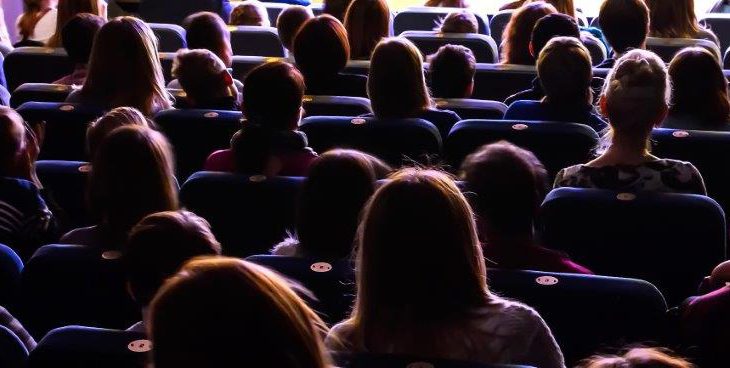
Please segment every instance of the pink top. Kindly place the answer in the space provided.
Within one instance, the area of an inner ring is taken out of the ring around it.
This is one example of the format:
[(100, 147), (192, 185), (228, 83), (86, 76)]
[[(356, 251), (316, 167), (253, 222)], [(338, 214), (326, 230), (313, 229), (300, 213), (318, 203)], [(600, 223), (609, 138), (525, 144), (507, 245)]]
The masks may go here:
[(83, 85), (85, 82), (87, 74), (87, 67), (77, 67), (73, 72), (73, 73), (53, 82), (53, 84), (72, 85)]
[[(276, 155), (271, 158), (279, 165), (271, 165), (278, 168), (272, 175), (285, 176), (306, 176), (313, 161), (317, 158), (317, 154), (309, 148), (300, 150)], [(226, 149), (213, 152), (207, 159), (204, 166), (204, 170), (208, 171), (229, 172), (236, 172), (235, 157), (231, 149)]]

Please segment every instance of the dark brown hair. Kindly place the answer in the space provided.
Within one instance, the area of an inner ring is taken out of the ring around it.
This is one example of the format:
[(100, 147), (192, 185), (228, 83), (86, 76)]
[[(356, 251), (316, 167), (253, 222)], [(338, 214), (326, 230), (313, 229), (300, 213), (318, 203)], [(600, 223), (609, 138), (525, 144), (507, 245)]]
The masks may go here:
[(441, 47), (437, 52), (429, 57), (429, 76), (431, 84), (432, 95), (437, 98), (468, 98), (469, 87), (473, 82), (475, 73), (476, 65), (475, 57), (470, 49), (459, 45), (447, 45)]
[(217, 55), (229, 68), (232, 62), (232, 50), (230, 44), (230, 32), (222, 18), (217, 14), (210, 12), (199, 12), (186, 17), (183, 21), (183, 26), (186, 31), (186, 44), (189, 49), (206, 49), (211, 51)]
[(622, 54), (633, 48), (642, 48), (646, 41), (647, 36), (649, 32), (649, 11), (644, 0), (605, 0), (601, 6), (599, 16), (601, 28), (608, 42), (617, 54)]
[(293, 46), (293, 52), (297, 66), (306, 79), (335, 75), (344, 69), (350, 57), (350, 50), (347, 32), (340, 21), (329, 15), (321, 15), (307, 21), (300, 29), (294, 39)]
[(390, 11), (386, 0), (354, 0), (349, 6), (346, 14), (344, 23), (348, 36), (352, 59), (370, 59), (371, 54), (376, 45), (384, 38), (388, 37), (390, 28)]
[(529, 45), (533, 29), (539, 19), (549, 14), (557, 13), (555, 7), (542, 1), (528, 3), (516, 10), (505, 28), (502, 39), (502, 63), (507, 64), (535, 65), (535, 58), (530, 52)]
[(289, 6), (282, 10), (277, 19), (276, 26), (280, 40), (285, 47), (290, 51), (293, 47), (293, 41), (297, 33), (303, 24), (314, 17), (310, 8), (298, 5), (292, 5), (294, 6)]

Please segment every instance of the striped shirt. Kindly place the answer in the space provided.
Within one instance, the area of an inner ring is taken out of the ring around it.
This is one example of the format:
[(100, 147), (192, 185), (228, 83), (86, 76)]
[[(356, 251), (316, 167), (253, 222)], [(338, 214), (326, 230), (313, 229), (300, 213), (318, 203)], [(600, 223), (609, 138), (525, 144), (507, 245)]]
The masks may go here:
[(31, 255), (35, 249), (47, 242), (54, 230), (55, 224), (54, 218), (39, 190), (32, 182), (26, 180), (6, 177), (0, 177), (0, 242), (6, 244), (21, 254), (21, 258), (26, 259)]

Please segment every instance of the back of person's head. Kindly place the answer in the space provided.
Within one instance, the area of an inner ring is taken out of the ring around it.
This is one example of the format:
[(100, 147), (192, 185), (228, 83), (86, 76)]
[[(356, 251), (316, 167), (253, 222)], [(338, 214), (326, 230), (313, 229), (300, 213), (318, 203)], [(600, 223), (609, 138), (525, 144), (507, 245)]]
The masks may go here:
[(620, 55), (631, 49), (640, 49), (645, 47), (646, 39), (649, 32), (649, 11), (644, 0), (605, 0), (601, 6), (599, 13), (600, 25), (606, 39), (616, 53)]
[(336, 18), (342, 22), (344, 22), (346, 12), (349, 6), (353, 0), (323, 0), (323, 13), (328, 14)]
[(592, 62), (590, 53), (579, 39), (571, 37), (556, 37), (549, 41), (539, 55), (537, 63), (538, 77), (545, 93), (545, 102), (556, 106), (582, 108), (591, 104), (593, 95), (591, 87), (592, 76)]
[(473, 198), (470, 202), (479, 219), (480, 228), (484, 230), (482, 234), (488, 242), (490, 236), (507, 237), (532, 234), (535, 219), (547, 189), (547, 173), (541, 162), (530, 152), (505, 141), (483, 146), (466, 158), (461, 167), (461, 177), (466, 183)]
[(344, 25), (347, 32), (351, 53), (351, 58), (356, 59), (369, 59), (374, 48), (382, 39), (388, 37), (390, 32), (390, 10), (386, 0), (354, 0), (349, 6), (345, 15)]
[(269, 27), (271, 26), (267, 10), (261, 2), (257, 0), (246, 0), (232, 10), (230, 17), (230, 24), (236, 26), (258, 26)]
[(13, 109), (5, 106), (0, 106), (0, 176), (15, 176), (18, 169), (18, 163), (24, 153), (26, 142), (26, 129), (23, 118)]
[(504, 31), (502, 39), (502, 63), (509, 64), (534, 65), (536, 58), (530, 52), (530, 40), (532, 36), (532, 32), (537, 22), (543, 17), (547, 15), (557, 13), (555, 7), (542, 1), (538, 1), (525, 4), (514, 12)]
[(194, 50), (182, 49), (177, 53), (173, 62), (172, 70), (172, 74), (178, 81), (186, 94), (186, 98), (191, 102), (193, 106), (201, 102), (225, 96), (230, 96), (232, 87), (234, 82), (232, 77), (222, 60), (211, 51), (204, 49), (196, 49)]
[(122, 106), (136, 107), (148, 117), (157, 110), (171, 107), (170, 97), (165, 88), (165, 84), (157, 48), (157, 38), (146, 23), (135, 17), (116, 17), (104, 25), (98, 32), (93, 45), (86, 81), (81, 91), (82, 94), (111, 108)]
[(142, 307), (148, 306), (156, 293), (167, 278), (174, 276), (187, 261), (200, 256), (209, 256), (220, 255), (221, 247), (213, 234), (207, 221), (191, 212), (182, 210), (155, 213), (147, 216), (133, 227), (125, 246), (123, 256), (129, 290), (135, 301)]
[(390, 171), (390, 167), (377, 158), (365, 153), (353, 150), (335, 149), (320, 155), (311, 166), (308, 177), (301, 191), (297, 219), (297, 236), (300, 248), (306, 256), (330, 259), (343, 258), (349, 256), (352, 250), (361, 210), (375, 189), (376, 180), (382, 178)]
[(238, 259), (218, 257), (189, 261), (178, 274), (167, 281), (152, 301), (150, 318), (151, 338), (154, 345), (152, 356), (155, 368), (189, 368), (208, 367), (227, 368), (240, 367), (255, 362), (258, 367), (296, 368), (300, 367), (325, 368), (331, 366), (331, 359), (321, 339), (327, 328), (322, 321), (292, 289), (289, 283), (279, 275), (263, 267)]
[(650, 35), (654, 37), (673, 38), (695, 38), (701, 27), (697, 20), (694, 7), (694, 0), (674, 0), (670, 1), (662, 0), (645, 0), (650, 12)]
[(208, 49), (217, 55), (224, 63), (229, 68), (232, 64), (232, 58), (233, 54), (230, 43), (230, 32), (222, 18), (217, 14), (210, 12), (199, 12), (186, 17), (183, 22), (183, 26), (186, 31), (186, 39), (187, 47), (191, 49)]
[[(442, 329), (463, 319), (466, 311), (478, 309), (489, 302), (490, 296), (486, 282), (486, 269), (471, 208), (455, 183), (447, 174), (438, 171), (409, 168), (400, 171), (391, 176), (389, 181), (378, 189), (366, 206), (359, 229), (357, 261), (357, 296), (350, 322), (359, 327), (355, 335), (362, 339), (359, 343), (372, 348), (400, 341), (392, 336), (405, 333), (412, 336), (443, 334)], [(409, 347), (398, 346), (406, 351)]]
[(576, 11), (573, 0), (544, 0), (548, 3), (554, 6), (559, 13), (567, 15), (571, 17), (575, 18), (576, 14)]
[(91, 122), (87, 128), (86, 134), (87, 150), (90, 157), (94, 156), (103, 140), (115, 129), (127, 125), (136, 125), (146, 127), (153, 127), (153, 123), (149, 120), (137, 109), (129, 107), (117, 107), (106, 113), (101, 117)]
[(49, 40), (47, 44), (48, 47), (62, 47), (62, 42), (61, 38), (63, 28), (66, 24), (74, 15), (82, 13), (88, 13), (104, 17), (106, 17), (105, 10), (98, 5), (102, 2), (98, 0), (59, 0), (57, 6), (56, 29), (54, 35)]
[(297, 33), (304, 23), (310, 19), (314, 18), (311, 8), (299, 5), (292, 5), (294, 6), (289, 6), (282, 10), (277, 19), (276, 25), (279, 37), (283, 45), (290, 51), (293, 47), (293, 41)]
[(717, 127), (726, 127), (730, 117), (730, 102), (728, 98), (728, 83), (724, 75), (722, 67), (713, 54), (703, 48), (696, 47), (685, 49), (676, 54), (669, 66), (669, 73), (672, 89), (672, 97), (670, 103), (670, 113), (674, 114), (689, 115), (696, 117), (706, 123), (708, 128)]
[(431, 90), (434, 97), (439, 98), (467, 98), (471, 97), (473, 88), (476, 63), (475, 57), (470, 49), (459, 45), (444, 45), (437, 52), (429, 57), (429, 74)]
[(427, 0), (424, 6), (431, 7), (441, 7), (462, 8), (467, 8), (470, 6), (466, 0)]
[(162, 134), (146, 127), (135, 125), (126, 125), (113, 130), (101, 143), (93, 158), (88, 190), (88, 198), (91, 209), (97, 218), (110, 241), (123, 243), (132, 227), (143, 218), (152, 213), (178, 209), (177, 185), (174, 175), (174, 160), (170, 145)]
[(585, 360), (579, 364), (578, 368), (694, 368), (695, 366), (688, 361), (680, 357), (674, 355), (669, 351), (665, 349), (651, 348), (634, 348), (619, 356), (617, 355), (595, 356)]
[(28, 39), (34, 35), (35, 26), (48, 9), (49, 1), (47, 0), (23, 0), (23, 12), (18, 19), (17, 24), (18, 32), (22, 39)]
[(62, 29), (62, 44), (68, 55), (71, 60), (78, 64), (86, 64), (88, 63), (95, 36), (107, 20), (99, 16), (87, 13), (80, 13), (71, 18)]
[(476, 16), (471, 11), (462, 11), (448, 14), (443, 20), (438, 30), (443, 33), (478, 33), (478, 24)]
[(344, 69), (350, 57), (350, 50), (347, 32), (340, 21), (329, 15), (321, 15), (307, 21), (299, 30), (294, 38), (293, 45), (293, 53), (298, 68), (307, 79), (311, 78), (328, 77), (338, 74)]
[(374, 114), (379, 118), (403, 118), (412, 117), (424, 110), (430, 108), (432, 103), (426, 85), (423, 67), (423, 56), (414, 44), (405, 38), (395, 37), (382, 40), (376, 47), (372, 55), (367, 84), (367, 89)]
[(532, 31), (530, 45), (532, 55), (537, 58), (542, 50), (550, 40), (556, 37), (573, 37), (579, 40), (581, 35), (576, 19), (563, 14), (559, 13), (545, 16), (538, 21)]

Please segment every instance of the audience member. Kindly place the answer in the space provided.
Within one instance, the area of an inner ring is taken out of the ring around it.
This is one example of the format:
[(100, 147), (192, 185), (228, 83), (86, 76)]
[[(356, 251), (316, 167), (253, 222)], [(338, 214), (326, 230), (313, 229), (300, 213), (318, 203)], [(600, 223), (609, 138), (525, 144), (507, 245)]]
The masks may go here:
[(288, 51), (291, 61), (293, 61), (292, 55), (293, 41), (297, 33), (304, 23), (310, 19), (314, 18), (311, 8), (297, 5), (289, 6), (282, 10), (277, 19), (276, 25), (279, 37), (283, 45)]
[(63, 46), (69, 58), (75, 64), (74, 71), (70, 74), (54, 82), (54, 84), (75, 85), (83, 85), (86, 79), (88, 64), (95, 36), (107, 20), (102, 17), (86, 13), (80, 13), (71, 18), (63, 28), (61, 37)]
[(294, 39), (293, 50), (296, 65), (304, 76), (306, 84), (306, 94), (311, 95), (328, 95), (365, 97), (367, 80), (365, 76), (343, 73), (344, 69), (350, 57), (350, 50), (347, 32), (342, 24), (335, 18), (329, 15), (322, 15), (307, 21), (300, 29)]
[(650, 140), (652, 129), (661, 125), (667, 115), (668, 103), (671, 93), (665, 63), (656, 55), (648, 51), (633, 49), (617, 60), (616, 65), (609, 73), (599, 105), (602, 113), (608, 120), (610, 127), (599, 150), (600, 156), (591, 162), (566, 168), (559, 172), (555, 181), (555, 187), (576, 187), (608, 189), (622, 191), (679, 192), (706, 195), (706, 190), (701, 175), (691, 163), (674, 160), (657, 158), (650, 153)]
[(486, 283), (486, 269), (471, 209), (453, 180), (443, 173), (429, 170), (406, 169), (393, 175), (390, 181), (379, 188), (365, 208), (359, 231), (356, 262), (357, 282), (357, 296), (351, 317), (332, 328), (326, 343), (331, 350), (354, 353), (394, 354), (411, 356), (466, 360), (489, 364), (524, 364), (544, 368), (565, 367), (562, 354), (549, 329), (537, 312), (519, 303), (505, 300), (490, 292)]
[(161, 133), (142, 126), (126, 125), (116, 129), (103, 139), (92, 160), (92, 168), (87, 193), (88, 203), (92, 212), (97, 219), (98, 225), (76, 229), (63, 236), (61, 242), (65, 244), (79, 244), (104, 249), (119, 249), (123, 246), (132, 227), (147, 215), (158, 212), (178, 210), (177, 185), (174, 175), (174, 160), (170, 145)]
[(347, 33), (350, 47), (350, 55), (351, 59), (356, 59), (369, 60), (373, 50), (380, 41), (390, 35), (391, 16), (389, 7), (386, 0), (354, 0), (350, 5), (345, 15), (344, 25)]
[(468, 8), (469, 4), (467, 0), (427, 0), (424, 6), (431, 7), (441, 7), (462, 8)]
[(694, 0), (674, 0), (670, 1), (662, 0), (644, 0), (650, 11), (650, 36), (662, 38), (683, 38), (706, 39), (711, 41), (719, 46), (719, 41), (716, 35), (710, 30), (702, 26), (698, 21), (695, 12)]
[(23, 0), (24, 11), (18, 18), (16, 23), (20, 40), (15, 46), (42, 46), (48, 41), (55, 31), (56, 27), (57, 10), (56, 7), (59, 0)]
[(86, 133), (86, 137), (87, 149), (89, 156), (93, 158), (101, 145), (101, 143), (114, 129), (127, 125), (136, 125), (148, 128), (154, 128), (154, 123), (147, 118), (137, 109), (128, 107), (118, 107), (106, 113), (101, 117), (91, 122), (88, 127)]
[(485, 256), (496, 268), (591, 274), (588, 269), (573, 262), (564, 254), (541, 246), (535, 231), (535, 226), (539, 208), (547, 192), (548, 184), (547, 173), (541, 162), (530, 152), (505, 141), (483, 146), (466, 158), (461, 167), (461, 179), (465, 181), (471, 198), (470, 202), (477, 216), (477, 225)]
[(55, 31), (48, 40), (46, 46), (55, 48), (62, 47), (62, 31), (67, 22), (77, 14), (82, 13), (88, 13), (99, 16), (105, 19), (107, 18), (107, 5), (105, 0), (58, 0), (57, 9), (57, 16), (55, 24)]
[(722, 67), (713, 54), (703, 48), (686, 48), (678, 53), (671, 62), (669, 68), (669, 73), (672, 89), (672, 97), (670, 101), (669, 113), (662, 127), (677, 129), (723, 131), (730, 130), (730, 102), (728, 98), (728, 83), (724, 75)]
[(266, 268), (238, 259), (226, 258), (195, 259), (187, 263), (178, 274), (167, 281), (152, 301), (148, 325), (153, 345), (152, 356), (156, 368), (240, 367), (254, 362), (260, 367), (295, 368), (328, 368), (332, 366), (330, 355), (325, 348), (321, 337), (328, 329), (315, 312), (311, 310), (294, 291), (301, 289)]
[(314, 161), (299, 197), (296, 226), (296, 233), (283, 241), (272, 250), (273, 254), (281, 255), (311, 257), (330, 260), (342, 259), (350, 256), (353, 246), (362, 208), (375, 190), (376, 180), (384, 178), (391, 170), (389, 166), (371, 155), (353, 150), (336, 149), (324, 153)]
[(353, 0), (323, 0), (323, 14), (328, 14), (334, 17), (344, 23), (345, 14), (349, 6)]
[(476, 66), (476, 60), (471, 50), (463, 46), (455, 45), (444, 45), (437, 52), (429, 57), (429, 74), (431, 91), (434, 98), (470, 98), (472, 94), (474, 86), (474, 78)]
[(267, 10), (261, 2), (257, 0), (245, 0), (231, 12), (229, 24), (235, 26), (256, 26), (269, 27), (271, 26)]
[(612, 49), (612, 55), (597, 67), (602, 68), (612, 68), (616, 60), (632, 49), (644, 49), (646, 45), (646, 39), (649, 32), (649, 11), (644, 0), (605, 0), (602, 4), (599, 13), (600, 25), (605, 37)]
[(271, 62), (259, 66), (249, 73), (244, 83), (242, 111), (246, 118), (240, 131), (235, 134), (231, 141), (231, 149), (216, 151), (207, 158), (205, 170), (236, 172), (251, 174), (298, 176), (305, 176), (317, 155), (309, 146), (305, 134), (297, 129), (303, 113), (302, 105), (304, 94), (304, 79), (295, 67), (283, 62)]
[(511, 104), (504, 117), (509, 120), (535, 120), (568, 122), (585, 124), (600, 132), (606, 128), (606, 124), (594, 111), (591, 83), (593, 79), (591, 58), (589, 52), (579, 39), (571, 37), (555, 37), (540, 52), (537, 64), (538, 77), (545, 97), (538, 101), (517, 101)]
[(203, 109), (236, 110), (240, 109), (238, 92), (231, 73), (217, 56), (209, 50), (203, 49), (189, 50), (183, 49), (178, 51), (173, 62), (172, 73), (185, 92), (185, 105), (191, 108)]
[(123, 253), (123, 260), (129, 293), (142, 310), (143, 320), (132, 326), (127, 330), (146, 333), (144, 321), (149, 320), (148, 307), (158, 290), (164, 283), (167, 278), (174, 276), (186, 262), (196, 257), (221, 255), (221, 246), (213, 235), (207, 221), (191, 212), (182, 210), (156, 213), (147, 216), (132, 228)]
[(478, 33), (478, 23), (475, 15), (468, 11), (462, 11), (460, 12), (450, 13), (445, 17), (436, 29), (442, 33)]
[(370, 99), (374, 116), (381, 119), (421, 118), (434, 124), (439, 130), (442, 137), (446, 137), (452, 126), (462, 119), (452, 111), (435, 109), (425, 82), (423, 66), (423, 58), (419, 50), (411, 42), (404, 38), (397, 37), (384, 40), (377, 45), (372, 55), (368, 81), (368, 95)]
[(576, 18), (576, 9), (573, 0), (545, 0), (545, 2), (554, 6), (559, 13), (567, 15), (573, 18)]
[(624, 368), (694, 368), (695, 366), (686, 360), (682, 358), (674, 356), (667, 349), (649, 348), (632, 348), (621, 355), (594, 356), (582, 362), (577, 368), (615, 368), (619, 367)]
[(230, 33), (224, 20), (217, 14), (210, 12), (199, 12), (186, 17), (183, 22), (183, 26), (186, 31), (186, 44), (189, 49), (206, 49), (216, 54), (224, 63), (227, 67), (231, 68), (233, 54), (230, 42)]
[(501, 49), (502, 53), (501, 59), (503, 64), (535, 65), (535, 61), (537, 54), (531, 54), (529, 46), (533, 30), (538, 21), (543, 17), (549, 14), (557, 13), (555, 7), (542, 1), (538, 1), (524, 5), (514, 12), (503, 33)]

